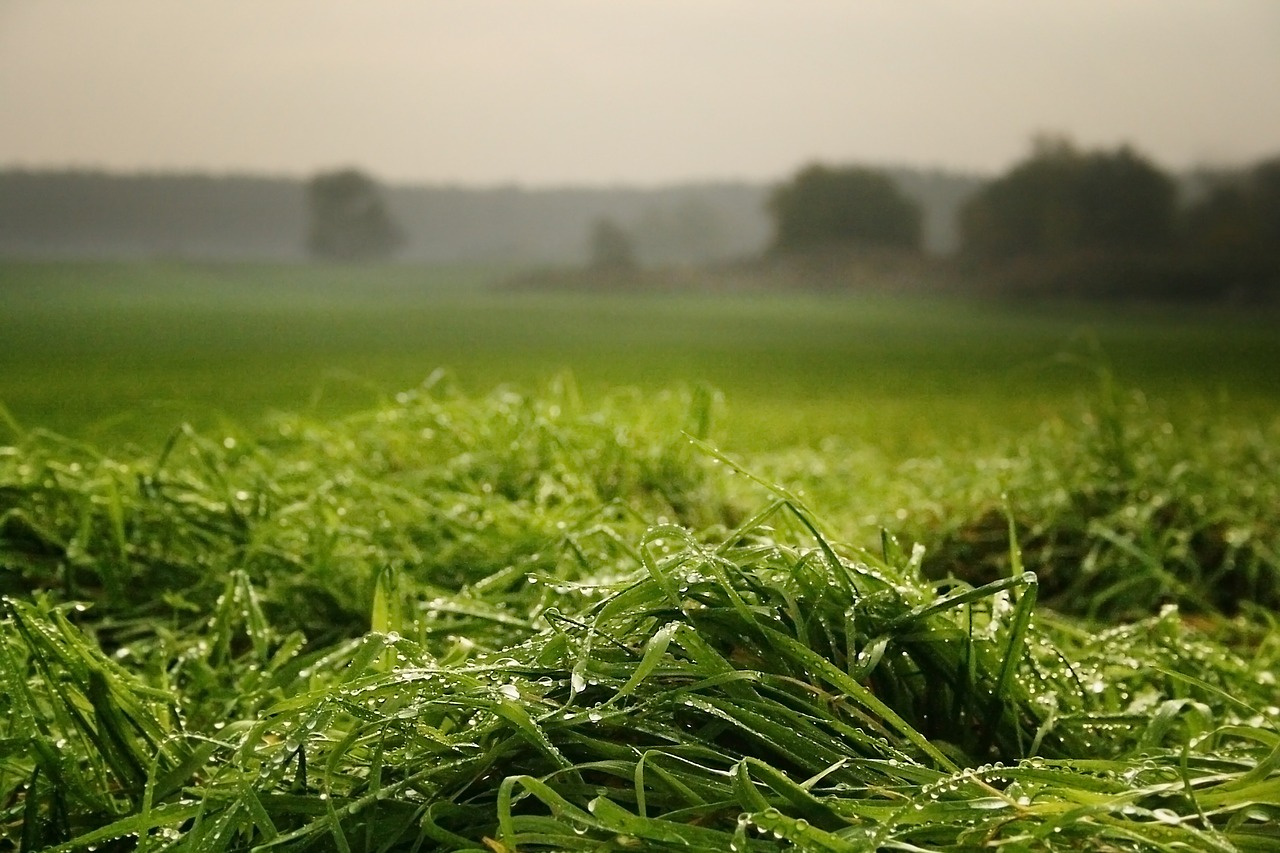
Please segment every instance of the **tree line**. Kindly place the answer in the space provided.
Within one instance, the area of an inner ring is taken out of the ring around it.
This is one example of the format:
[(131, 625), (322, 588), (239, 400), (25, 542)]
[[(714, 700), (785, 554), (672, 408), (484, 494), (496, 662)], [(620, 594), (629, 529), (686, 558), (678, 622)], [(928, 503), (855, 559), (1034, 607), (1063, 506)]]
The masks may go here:
[[(401, 238), (392, 255), (398, 262), (436, 264), (494, 263), (513, 266), (575, 263), (584, 257), (584, 235), (594, 220), (604, 215), (624, 224), (642, 264), (697, 264), (756, 253), (768, 239), (769, 223), (763, 209), (764, 184), (741, 182), (703, 182), (654, 187), (554, 187), (418, 185), (382, 182), (360, 169), (376, 186), (386, 212)], [(178, 173), (123, 173), (86, 170), (41, 170), (0, 168), (0, 257), (105, 259), (166, 258), (206, 261), (304, 261), (312, 257), (313, 221), (308, 178)]]
[[(973, 287), (1040, 296), (1262, 300), (1280, 297), (1280, 156), (1241, 170), (1204, 176), (1196, 196), (1184, 200), (1176, 179), (1129, 146), (1085, 151), (1060, 136), (1037, 138), (1028, 156), (974, 192), (958, 211), (959, 248), (950, 265)], [(810, 165), (773, 191), (768, 204), (775, 226), (770, 252), (786, 256), (876, 251), (918, 254), (922, 211), (883, 173), (862, 167)]]
[[(1280, 156), (1240, 170), (1173, 176), (1129, 146), (1085, 151), (1062, 137), (1042, 137), (1022, 160), (993, 178), (849, 165), (809, 164), (778, 185), (695, 185), (654, 190), (523, 190), (515, 186), (485, 190), (384, 186), (356, 168), (315, 174), (310, 180), (169, 175), (117, 176), (89, 173), (0, 172), (0, 254), (100, 257), (151, 255), (200, 258), (364, 261), (395, 257), (414, 262), (582, 263), (592, 271), (635, 271), (653, 265), (784, 259), (812, 259), (875, 258), (877, 272), (899, 263), (897, 281), (919, 278), (920, 262), (952, 288), (1019, 294), (1092, 297), (1273, 299), (1280, 295)], [(643, 282), (642, 275), (614, 280)]]
[[(587, 234), (598, 219), (609, 218), (627, 233), (636, 262), (642, 266), (714, 263), (758, 254), (770, 240), (771, 224), (765, 206), (770, 186), (761, 182), (693, 182), (654, 187), (556, 187), (413, 185), (375, 181), (387, 213), (402, 238), (392, 257), (404, 263), (499, 263), (512, 266), (572, 264), (588, 258)], [(306, 178), (178, 173), (113, 173), (85, 170), (0, 169), (0, 257), (99, 258), (153, 257), (202, 260), (301, 261), (313, 256), (308, 247), (313, 225)], [(932, 254), (946, 253), (956, 246), (955, 209), (980, 181), (974, 176), (935, 170), (891, 169), (888, 174), (925, 210), (924, 250)]]

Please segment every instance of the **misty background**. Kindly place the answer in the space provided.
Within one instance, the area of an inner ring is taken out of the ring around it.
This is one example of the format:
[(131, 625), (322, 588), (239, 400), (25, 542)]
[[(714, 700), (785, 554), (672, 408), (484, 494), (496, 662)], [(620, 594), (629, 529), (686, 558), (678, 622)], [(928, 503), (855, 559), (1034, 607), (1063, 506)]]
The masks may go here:
[[(634, 242), (638, 259), (645, 264), (681, 264), (723, 261), (758, 254), (768, 243), (772, 226), (765, 207), (770, 186), (761, 182), (677, 184), (650, 188), (594, 188), (530, 189), (512, 186), (483, 189), (461, 187), (394, 185), (381, 188), (388, 210), (405, 237), (395, 256), (403, 262), (572, 264), (584, 260), (589, 224), (603, 216), (620, 223)], [(0, 254), (16, 257), (127, 258), (296, 261), (308, 257), (305, 242), (309, 214), (304, 180), (248, 176), (166, 175), (126, 175), (101, 172), (8, 170), (0, 173)], [(890, 174), (924, 209), (924, 248), (945, 255), (957, 247), (956, 211), (983, 181), (978, 176), (900, 169)]]
[(996, 0), (893, 2), (657, 0), (638, 2), (467, 0), (391, 0), (357, 5), (329, 0), (104, 0), (0, 0), (0, 168), (104, 170), (110, 172), (246, 174), (299, 178), (343, 165), (358, 165), (391, 186), (653, 187), (708, 182), (776, 183), (810, 160), (993, 175), (1013, 164), (1036, 132), (1063, 132), (1087, 148), (1132, 144), (1171, 171), (1245, 165), (1272, 154), (1280, 138), (1280, 6), (1270, 0), (1180, 0), (1051, 4)]
[[(1262, 0), (1112, 4), (1089, 0), (1061, 7), (994, 0), (913, 3), (651, 2), (452, 0), (423, 4), (389, 0), (355, 9), (344, 3), (122, 0), (91, 5), (61, 0), (0, 0), (0, 254), (6, 257), (298, 261), (316, 256), (308, 185), (316, 176), (358, 169), (388, 224), (382, 258), (425, 264), (569, 265), (590, 260), (592, 231), (603, 223), (626, 242), (625, 255), (643, 266), (693, 265), (758, 258), (776, 244), (770, 197), (811, 163), (875, 169), (918, 209), (919, 235), (909, 248), (931, 259), (963, 254), (966, 205), (1019, 168), (1045, 133), (1073, 142), (1077, 165), (1131, 149), (1176, 189), (1175, 205), (1161, 203), (1166, 245), (1209, 246), (1219, 257), (1237, 244), (1262, 257), (1271, 180), (1248, 172), (1280, 151), (1280, 5)], [(1065, 276), (1077, 275), (1079, 255), (1098, 249), (1083, 237), (1045, 242)], [(1044, 227), (1090, 213), (1045, 200)], [(1188, 220), (1181, 212), (1208, 194), (1216, 203)]]

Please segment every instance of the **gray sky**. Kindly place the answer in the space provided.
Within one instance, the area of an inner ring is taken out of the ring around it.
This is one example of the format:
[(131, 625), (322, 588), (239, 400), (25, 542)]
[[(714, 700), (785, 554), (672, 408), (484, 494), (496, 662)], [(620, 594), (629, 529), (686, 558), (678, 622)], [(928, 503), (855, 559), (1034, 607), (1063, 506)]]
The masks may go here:
[(1035, 131), (1065, 131), (1087, 146), (1131, 143), (1167, 167), (1241, 163), (1280, 152), (1280, 1), (1270, 0), (678, 0), (0, 0), (0, 165), (95, 166), (129, 170), (186, 169), (302, 174), (335, 165), (358, 164), (384, 179), (473, 184), (644, 184), (687, 179), (778, 179), (810, 160), (1000, 171), (1022, 155)]

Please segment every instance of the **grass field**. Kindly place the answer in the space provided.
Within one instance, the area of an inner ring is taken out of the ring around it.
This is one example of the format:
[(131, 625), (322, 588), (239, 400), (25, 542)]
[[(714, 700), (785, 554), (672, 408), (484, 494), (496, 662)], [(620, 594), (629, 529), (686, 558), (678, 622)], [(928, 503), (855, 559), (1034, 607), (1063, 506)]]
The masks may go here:
[(601, 296), (495, 293), (488, 289), (501, 271), (466, 270), (197, 267), (170, 265), (9, 265), (0, 266), (0, 309), (5, 319), (5, 346), (0, 351), (0, 398), (19, 421), (101, 441), (136, 439), (156, 445), (183, 419), (208, 427), (226, 421), (248, 429), (268, 410), (314, 410), (325, 415), (353, 411), (416, 385), (438, 367), (445, 367), (473, 394), (506, 382), (528, 386), (568, 369), (588, 395), (630, 385), (649, 392), (679, 383), (706, 382), (723, 391), (729, 401), (723, 436), (729, 446), (742, 449), (815, 442), (828, 435), (873, 444), (901, 456), (1029, 429), (1047, 417), (1070, 413), (1095, 386), (1093, 369), (1063, 362), (1062, 355), (1091, 358), (1099, 347), (1121, 381), (1185, 410), (1264, 419), (1280, 412), (1280, 347), (1273, 316), (1207, 316), (1203, 310), (1161, 311), (1088, 307), (1022, 310), (939, 300), (795, 296)]
[(0, 267), (0, 397), (16, 420), (0, 441), (0, 851), (289, 851), (918, 850), (1265, 851), (1280, 848), (1280, 390), (1274, 317), (1168, 309), (1029, 308), (886, 297), (582, 295), (490, 292), (500, 271), (7, 264)]

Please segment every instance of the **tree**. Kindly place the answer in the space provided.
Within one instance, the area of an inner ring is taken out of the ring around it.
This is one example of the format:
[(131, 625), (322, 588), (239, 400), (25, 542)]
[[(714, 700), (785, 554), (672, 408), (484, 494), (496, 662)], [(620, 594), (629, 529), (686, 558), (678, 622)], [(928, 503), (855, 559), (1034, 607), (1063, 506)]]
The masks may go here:
[(600, 272), (624, 272), (633, 270), (636, 266), (635, 252), (631, 238), (614, 220), (608, 217), (600, 217), (593, 222), (589, 236), (589, 265), (592, 270)]
[(846, 248), (890, 248), (914, 250), (919, 248), (922, 230), (922, 213), (918, 205), (904, 195), (889, 177), (875, 170), (857, 167), (830, 167), (814, 163), (799, 171), (792, 180), (776, 188), (769, 198), (768, 209), (774, 220), (775, 232), (772, 249), (781, 253)]
[(387, 211), (378, 186), (370, 177), (354, 168), (316, 174), (308, 183), (307, 190), (310, 218), (307, 248), (314, 257), (328, 260), (349, 261), (364, 261), (389, 257), (402, 243), (404, 238)]
[(1280, 158), (1274, 158), (1258, 164), (1246, 172), (1226, 177), (1187, 210), (1184, 219), (1186, 247), (1192, 259), (1199, 262), (1206, 275), (1217, 280), (1218, 287), (1227, 292), (1242, 293), (1270, 291), (1280, 293)]
[(1117, 252), (1166, 248), (1174, 238), (1177, 209), (1176, 188), (1170, 178), (1127, 146), (1111, 151), (1080, 152), (1069, 142), (1057, 136), (1037, 139), (1031, 156), (981, 190), (962, 210), (960, 222), (963, 249), (971, 256), (997, 258), (1094, 251)]

